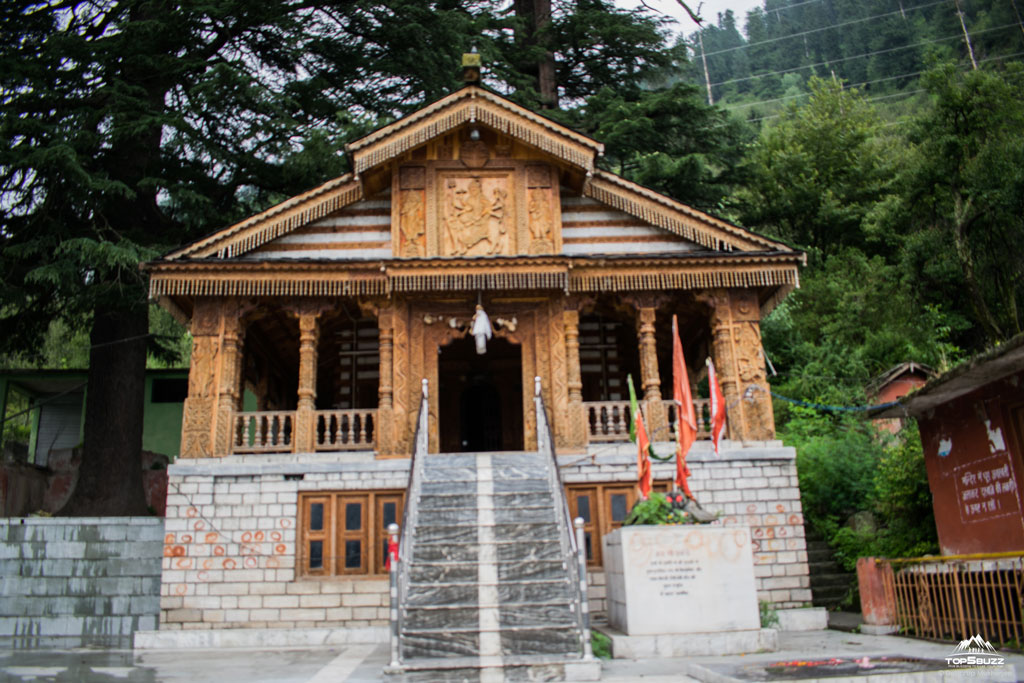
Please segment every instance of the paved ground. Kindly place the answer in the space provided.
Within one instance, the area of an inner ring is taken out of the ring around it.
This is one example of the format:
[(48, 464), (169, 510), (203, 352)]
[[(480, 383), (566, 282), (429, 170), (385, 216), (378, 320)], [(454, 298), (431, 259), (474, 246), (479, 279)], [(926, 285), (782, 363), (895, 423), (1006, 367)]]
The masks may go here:
[[(38, 650), (0, 650), (0, 681), (22, 682), (139, 683), (187, 682), (192, 683), (243, 681), (250, 683), (363, 683), (381, 681), (380, 673), (389, 655), (385, 645), (352, 645), (341, 648), (277, 649), (264, 651), (242, 650), (145, 651), (92, 649)], [(798, 660), (811, 661), (831, 658), (860, 659), (869, 665), (880, 656), (909, 657), (941, 661), (953, 649), (953, 644), (934, 643), (891, 636), (871, 636), (830, 630), (817, 632), (780, 634), (780, 651), (742, 656), (667, 658), (638, 661), (614, 660), (603, 662), (603, 682), (682, 683), (695, 680), (686, 674), (699, 674), (695, 666), (724, 680), (757, 670), (767, 663)], [(1018, 677), (1007, 677), (1008, 672), (975, 670), (969, 678), (980, 681), (1024, 679), (1024, 655), (1004, 653), (1008, 664), (1015, 665)], [(927, 681), (939, 678), (938, 674), (926, 674), (916, 680)]]

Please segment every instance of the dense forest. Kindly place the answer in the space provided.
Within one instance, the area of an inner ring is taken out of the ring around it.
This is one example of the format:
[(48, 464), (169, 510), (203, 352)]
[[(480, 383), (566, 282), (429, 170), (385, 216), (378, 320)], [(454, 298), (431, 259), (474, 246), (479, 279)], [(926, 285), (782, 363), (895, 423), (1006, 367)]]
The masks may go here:
[[(458, 87), (459, 54), (473, 47), (482, 54), (486, 85), (606, 143), (606, 167), (675, 198), (808, 251), (801, 287), (763, 323), (781, 438), (798, 447), (808, 519), (850, 558), (862, 552), (906, 554), (931, 550), (935, 538), (920, 451), (912, 434), (887, 443), (854, 411), (821, 411), (803, 403), (865, 407), (869, 380), (898, 362), (912, 360), (942, 370), (1021, 331), (1024, 262), (1014, 251), (1024, 243), (1024, 27), (1017, 0), (768, 0), (740, 21), (731, 11), (708, 19), (683, 38), (673, 38), (667, 18), (644, 9), (624, 10), (602, 0), (437, 0), (433, 2), (213, 2), (175, 6), (149, 0), (120, 2), (6, 3), (0, 11), (0, 315), (4, 366), (90, 367), (89, 423), (104, 423), (103, 433), (86, 432), (84, 462), (109, 460), (139, 446), (129, 423), (136, 419), (144, 365), (187, 364), (188, 334), (145, 301), (146, 283), (136, 264), (347, 170), (342, 144)], [(873, 510), (881, 529), (861, 534), (845, 525), (849, 515)], [(100, 499), (88, 502), (94, 512), (138, 506), (139, 497), (103, 508)]]

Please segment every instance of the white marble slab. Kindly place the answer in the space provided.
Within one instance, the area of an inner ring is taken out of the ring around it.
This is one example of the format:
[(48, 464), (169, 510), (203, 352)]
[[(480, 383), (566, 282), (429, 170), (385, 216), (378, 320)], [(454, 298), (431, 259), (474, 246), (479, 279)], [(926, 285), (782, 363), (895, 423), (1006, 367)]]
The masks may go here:
[(754, 576), (750, 530), (745, 526), (682, 525), (678, 526), (629, 526), (618, 529), (604, 537), (604, 567), (606, 573), (609, 621), (613, 627), (628, 635), (703, 633), (760, 629), (760, 623)]

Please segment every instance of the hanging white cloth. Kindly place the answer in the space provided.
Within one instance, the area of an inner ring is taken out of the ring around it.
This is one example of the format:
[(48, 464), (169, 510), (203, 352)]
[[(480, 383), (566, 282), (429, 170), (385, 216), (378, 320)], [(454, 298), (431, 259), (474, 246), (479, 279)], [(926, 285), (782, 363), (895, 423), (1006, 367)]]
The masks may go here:
[(486, 353), (486, 342), (492, 338), (493, 334), (491, 323), (488, 316), (481, 305), (477, 303), (476, 308), (472, 321), (471, 334), (474, 336), (476, 344), (476, 352), (481, 355)]

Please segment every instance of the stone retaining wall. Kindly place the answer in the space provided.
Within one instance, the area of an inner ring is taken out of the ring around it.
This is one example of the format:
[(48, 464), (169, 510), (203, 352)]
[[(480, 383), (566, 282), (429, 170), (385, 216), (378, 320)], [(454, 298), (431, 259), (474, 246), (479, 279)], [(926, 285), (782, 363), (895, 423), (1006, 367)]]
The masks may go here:
[(159, 614), (160, 558), (163, 524), (160, 518), (130, 517), (124, 518), (0, 518), (0, 626), (0, 637), (13, 638), (17, 647), (28, 647), (60, 639), (82, 644), (124, 645), (135, 631), (155, 628)]
[(296, 577), (296, 546), (299, 492), (326, 490), (404, 489), (408, 480), (408, 460), (374, 460), (370, 454), (331, 456), (237, 456), (223, 459), (181, 460), (170, 467), (163, 555), (160, 630), (243, 628), (355, 628), (388, 626), (388, 577), (302, 579)]
[[(389, 622), (387, 577), (302, 579), (296, 576), (296, 528), (299, 522), (298, 499), (300, 492), (325, 491), (403, 489), (407, 483), (409, 459), (376, 460), (370, 452), (349, 454), (238, 456), (217, 459), (181, 460), (170, 466), (160, 606), (160, 630), (296, 628), (385, 628)], [(721, 512), (723, 523), (751, 526), (758, 598), (781, 610), (811, 603), (803, 522), (796, 476), (795, 451), (776, 442), (741, 446), (725, 444), (721, 459), (712, 454), (709, 442), (698, 442), (691, 453), (692, 489), (705, 508)], [(564, 484), (635, 482), (635, 448), (630, 444), (592, 447), (592, 456), (559, 456)], [(604, 572), (590, 571), (591, 612), (606, 612)], [(656, 480), (672, 480), (675, 463), (654, 463)], [(657, 444), (658, 452), (671, 452), (671, 444)]]

